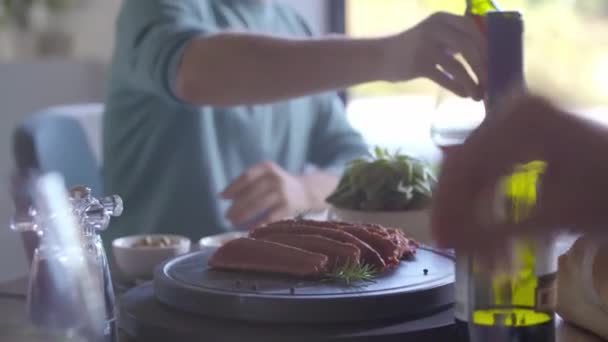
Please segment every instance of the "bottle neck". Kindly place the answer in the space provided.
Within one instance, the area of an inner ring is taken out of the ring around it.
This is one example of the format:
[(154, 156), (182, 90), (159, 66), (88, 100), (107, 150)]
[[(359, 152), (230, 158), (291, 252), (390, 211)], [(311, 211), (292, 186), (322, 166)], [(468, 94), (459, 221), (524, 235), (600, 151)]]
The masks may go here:
[(490, 12), (496, 11), (500, 11), (500, 8), (497, 3), (491, 0), (467, 0), (466, 14), (476, 16), (486, 16)]
[(487, 115), (490, 116), (494, 114), (502, 98), (503, 98), (515, 89), (521, 90), (525, 90), (523, 43), (523, 21), (520, 14), (516, 12), (502, 12), (498, 13), (491, 13), (486, 20), (488, 52), (488, 78), (486, 86), (486, 107)]

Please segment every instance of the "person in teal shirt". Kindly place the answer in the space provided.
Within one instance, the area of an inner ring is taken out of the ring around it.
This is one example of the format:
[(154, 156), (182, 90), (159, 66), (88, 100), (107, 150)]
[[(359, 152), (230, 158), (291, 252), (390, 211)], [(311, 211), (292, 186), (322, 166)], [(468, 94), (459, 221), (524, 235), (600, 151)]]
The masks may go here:
[(109, 240), (122, 235), (145, 233), (179, 233), (193, 239), (238, 228), (245, 228), (305, 212), (325, 209), (325, 197), (333, 190), (346, 163), (367, 153), (367, 147), (362, 138), (349, 124), (335, 90), (356, 84), (376, 80), (395, 81), (426, 77), (462, 96), (480, 98), (482, 82), (477, 82), (453, 56), (462, 52), (481, 81), (484, 59), (481, 36), (471, 19), (447, 14), (435, 14), (413, 28), (396, 35), (371, 39), (358, 39), (339, 36), (317, 37), (298, 14), (279, 2), (255, 0), (124, 0), (117, 22), (116, 38), (104, 119), (104, 180), (106, 193), (118, 193), (125, 201), (125, 213), (113, 223), (105, 238)]

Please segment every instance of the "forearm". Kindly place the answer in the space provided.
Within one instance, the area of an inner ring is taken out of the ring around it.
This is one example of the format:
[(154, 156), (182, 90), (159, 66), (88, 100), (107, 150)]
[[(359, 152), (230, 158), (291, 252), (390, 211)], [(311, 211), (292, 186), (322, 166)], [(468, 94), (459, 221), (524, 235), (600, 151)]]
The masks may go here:
[(336, 188), (340, 179), (341, 178), (337, 175), (328, 171), (315, 171), (308, 173), (306, 173), (300, 176), (300, 179), (303, 183), (307, 193), (306, 193), (310, 206), (310, 210), (318, 212), (327, 209), (328, 205), (325, 200)]
[(195, 39), (185, 50), (179, 70), (176, 85), (177, 95), (184, 100), (196, 105), (228, 106), (267, 103), (346, 87), (356, 84), (386, 78), (382, 69), (385, 39), (352, 39), (339, 36), (316, 39), (289, 39), (242, 33), (223, 33)]

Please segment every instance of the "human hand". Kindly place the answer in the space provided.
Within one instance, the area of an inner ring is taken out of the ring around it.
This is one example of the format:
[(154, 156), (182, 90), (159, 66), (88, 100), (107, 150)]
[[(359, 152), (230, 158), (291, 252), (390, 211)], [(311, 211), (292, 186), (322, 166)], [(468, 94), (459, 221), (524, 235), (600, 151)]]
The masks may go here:
[(308, 210), (311, 205), (307, 189), (301, 178), (290, 174), (273, 162), (263, 162), (250, 168), (229, 185), (220, 195), (224, 198), (233, 201), (225, 216), (236, 226), (258, 225), (282, 219)]
[[(394, 81), (405, 81), (423, 77), (430, 80), (462, 97), (471, 97), (477, 100), (483, 99), (483, 85), (486, 78), (486, 48), (485, 39), (472, 18), (444, 13), (435, 13), (411, 29), (389, 38), (389, 47), (387, 51), (387, 80)], [(454, 57), (460, 53), (469, 65), (480, 82), (476, 82), (459, 60)]]
[[(461, 147), (449, 151), (445, 157), (433, 200), (432, 227), (435, 236), (441, 246), (471, 249), (496, 248), (494, 244), (513, 234), (546, 234), (555, 229), (562, 228), (596, 229), (606, 225), (605, 192), (608, 187), (608, 164), (603, 157), (608, 149), (608, 138), (606, 129), (574, 115), (562, 111), (540, 98), (528, 96), (517, 96), (496, 116), (488, 119), (474, 132)], [(492, 213), (497, 184), (513, 171), (515, 165), (537, 160), (544, 161), (547, 166), (539, 181), (540, 185), (536, 204), (529, 215), (520, 222), (499, 222)]]

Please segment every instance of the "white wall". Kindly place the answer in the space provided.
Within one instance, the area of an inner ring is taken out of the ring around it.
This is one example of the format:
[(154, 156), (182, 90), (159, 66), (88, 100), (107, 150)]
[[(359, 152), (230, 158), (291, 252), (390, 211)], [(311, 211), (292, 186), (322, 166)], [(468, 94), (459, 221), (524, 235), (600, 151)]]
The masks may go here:
[(80, 58), (92, 59), (102, 61), (108, 61), (111, 56), (113, 43), (114, 27), (115, 18), (122, 0), (94, 0), (89, 2), (91, 7), (84, 13), (73, 18), (74, 26), (78, 31), (75, 43), (76, 54)]
[[(13, 165), (11, 150), (11, 140), (13, 129), (26, 115), (45, 107), (62, 104), (101, 101), (105, 83), (104, 66), (109, 60), (112, 51), (114, 22), (121, 0), (96, 0), (90, 2), (91, 6), (86, 12), (69, 19), (77, 30), (75, 37), (76, 60), (68, 61), (37, 61), (14, 63), (0, 63), (0, 102), (2, 110), (0, 117), (0, 189), (0, 282), (26, 274), (27, 265), (21, 244), (17, 234), (9, 231), (8, 224), (12, 208), (9, 193), (8, 181)], [(278, 0), (290, 3), (304, 15), (318, 31), (325, 31), (325, 10), (326, 0)], [(86, 60), (97, 62), (82, 62)]]

